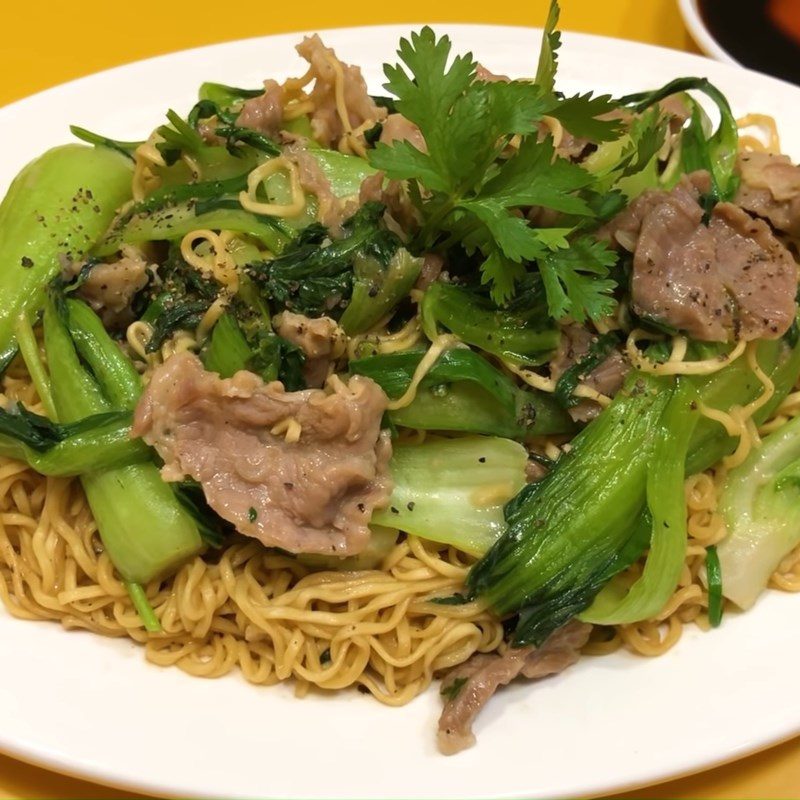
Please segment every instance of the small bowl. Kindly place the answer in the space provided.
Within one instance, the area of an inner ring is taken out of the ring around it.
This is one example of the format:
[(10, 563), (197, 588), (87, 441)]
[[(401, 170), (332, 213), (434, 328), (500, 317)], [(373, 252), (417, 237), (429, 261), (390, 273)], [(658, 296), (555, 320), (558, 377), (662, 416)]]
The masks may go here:
[(684, 21), (692, 37), (704, 53), (713, 58), (722, 62), (734, 65), (741, 66), (741, 62), (732, 57), (716, 40), (706, 25), (699, 8), (698, 0), (678, 0), (679, 8)]

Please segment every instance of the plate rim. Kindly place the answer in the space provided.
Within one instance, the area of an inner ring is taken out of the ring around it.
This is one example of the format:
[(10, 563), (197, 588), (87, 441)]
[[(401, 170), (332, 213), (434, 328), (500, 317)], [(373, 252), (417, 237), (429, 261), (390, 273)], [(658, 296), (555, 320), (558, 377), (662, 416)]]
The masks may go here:
[[(79, 780), (86, 780), (104, 787), (122, 789), (144, 794), (155, 793), (171, 796), (174, 790), (161, 784), (113, 778), (100, 767), (73, 768), (56, 754), (48, 753), (42, 748), (37, 752), (13, 745), (4, 733), (0, 730), (0, 751), (19, 761)], [(242, 43), (280, 38), (292, 39), (311, 32), (306, 29), (236, 39), (177, 50), (127, 62), (63, 82), (18, 99), (0, 108), (0, 117), (18, 110), (29, 104), (101, 76), (111, 76), (139, 66), (168, 60), (177, 55), (186, 56), (219, 48), (234, 47)], [(731, 754), (715, 760), (699, 759), (695, 765), (679, 771), (666, 771), (648, 780), (621, 781), (589, 795), (596, 797), (612, 792), (629, 791), (700, 773), (724, 765), (777, 745), (800, 734), (800, 718), (790, 730), (783, 730), (771, 738), (755, 741)], [(426, 24), (437, 25), (452, 30), (482, 30), (486, 29), (541, 32), (541, 27), (527, 26), (453, 22), (422, 23), (404, 22), (375, 25), (329, 27), (314, 30), (324, 36), (330, 32), (365, 31), (410, 31)], [(706, 59), (702, 56), (661, 46), (614, 37), (574, 31), (564, 31), (565, 38), (588, 44), (592, 42), (619, 43), (648, 52), (657, 51), (677, 55), (686, 60)], [(759, 79), (788, 85), (797, 88), (780, 79), (750, 70), (729, 57), (719, 61), (729, 67), (758, 75)], [(497, 797), (522, 798), (523, 794), (511, 791)], [(679, 0), (681, 7), (691, 5), (694, 0)], [(0, 607), (0, 615), (9, 616), (4, 608)], [(217, 796), (196, 794), (186, 796)]]

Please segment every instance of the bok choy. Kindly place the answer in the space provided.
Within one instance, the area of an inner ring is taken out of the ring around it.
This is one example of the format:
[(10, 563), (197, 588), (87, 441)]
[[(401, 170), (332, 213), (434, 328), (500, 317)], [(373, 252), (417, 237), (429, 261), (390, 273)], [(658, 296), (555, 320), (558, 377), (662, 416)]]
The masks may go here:
[[(537, 435), (571, 432), (574, 426), (571, 419), (553, 398), (543, 393), (521, 389), (506, 375), (500, 372), (475, 352), (467, 348), (456, 348), (444, 352), (424, 377), (413, 401), (408, 406), (387, 412), (395, 425), (425, 430), (458, 431), (499, 436), (522, 440)], [(368, 357), (349, 362), (352, 373), (365, 375), (377, 382), (392, 400), (402, 396), (410, 384), (416, 368), (426, 353), (421, 348), (408, 351)]]
[(504, 530), (503, 506), (524, 487), (527, 453), (521, 445), (507, 439), (482, 436), (466, 436), (452, 439), (430, 439), (419, 445), (395, 445), (391, 465), (394, 487), (388, 506), (373, 514), (372, 521), (385, 526), (391, 526), (432, 541), (448, 544), (473, 555), (484, 554)]
[(743, 609), (750, 608), (767, 585), (770, 576), (784, 556), (800, 542), (800, 418), (795, 418), (763, 439), (761, 446), (753, 449), (745, 462), (728, 473), (721, 494), (720, 507), (729, 534), (717, 547), (724, 596)]
[[(135, 463), (126, 466), (83, 473), (81, 480), (104, 546), (117, 570), (129, 584), (140, 586), (174, 569), (184, 561), (202, 550), (203, 544), (196, 523), (180, 504), (169, 485), (162, 480), (157, 467), (151, 463)], [(46, 300), (44, 318), (44, 338), (53, 396), (60, 423), (72, 423), (94, 415), (129, 408), (135, 403), (141, 388), (131, 380), (133, 368), (123, 353), (92, 319), (93, 312), (72, 300), (58, 308), (51, 298)], [(139, 612), (153, 624), (152, 612), (142, 605), (142, 596), (138, 589), (131, 596), (137, 599)], [(79, 352), (86, 358), (90, 353), (96, 372), (81, 361)], [(71, 327), (80, 330), (77, 343), (70, 332)]]

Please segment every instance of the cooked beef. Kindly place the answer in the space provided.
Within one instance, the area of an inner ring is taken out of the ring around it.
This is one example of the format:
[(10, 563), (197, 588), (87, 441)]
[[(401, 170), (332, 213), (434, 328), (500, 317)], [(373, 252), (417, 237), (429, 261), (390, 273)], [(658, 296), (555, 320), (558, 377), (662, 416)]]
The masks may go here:
[(264, 85), (264, 93), (253, 98), (246, 99), (236, 120), (239, 126), (249, 128), (271, 137), (275, 136), (280, 129), (283, 119), (284, 95), (282, 86), (273, 80), (265, 80)]
[[(562, 327), (562, 336), (557, 350), (550, 364), (550, 375), (553, 380), (558, 380), (565, 371), (585, 357), (588, 353), (591, 345), (598, 337), (583, 326), (572, 323)], [(620, 351), (615, 349), (598, 365), (580, 378), (580, 382), (606, 396), (613, 397), (622, 386), (625, 378), (630, 369), (629, 363)], [(589, 399), (584, 399), (570, 409), (568, 413), (576, 422), (586, 422), (597, 416), (602, 409), (598, 403)]]
[(531, 206), (525, 215), (534, 227), (557, 227), (563, 216), (561, 212), (542, 206)]
[(591, 143), (589, 139), (585, 137), (576, 137), (564, 128), (560, 140), (555, 152), (561, 157), (573, 161), (579, 161)]
[[(643, 220), (658, 206), (663, 203), (667, 193), (659, 190), (647, 190), (632, 200), (626, 208), (605, 225), (598, 230), (597, 237), (611, 242), (630, 252), (635, 250)], [(698, 171), (683, 177), (675, 191), (675, 201), (682, 202), (694, 212), (694, 200), (695, 204), (699, 194), (709, 192), (711, 185), (710, 175), (704, 171)]]
[(439, 722), (438, 733), (439, 750), (446, 755), (452, 755), (473, 745), (476, 741), (472, 729), (473, 722), (481, 710), (498, 689), (520, 676), (533, 680), (562, 672), (577, 661), (591, 631), (591, 626), (577, 621), (572, 621), (552, 634), (540, 647), (509, 648), (502, 654), (477, 654), (447, 674), (443, 682), (443, 693), (452, 692), (453, 696), (446, 700)]
[(346, 342), (345, 336), (334, 319), (327, 317), (311, 318), (288, 311), (277, 314), (273, 321), (276, 332), (283, 338), (299, 347), (305, 355), (304, 377), (309, 387), (318, 388), (323, 385), (327, 377), (330, 364), (343, 353)]
[(733, 328), (733, 306), (719, 275), (714, 240), (709, 229), (702, 222), (704, 212), (690, 188), (681, 182), (672, 192), (652, 192), (648, 199), (650, 203), (642, 218), (634, 255), (632, 286), (633, 307), (636, 313), (687, 332), (694, 338), (713, 341), (726, 341)]
[(479, 63), (476, 68), (476, 80), (490, 83), (497, 82), (509, 83), (511, 80), (508, 76), (501, 74), (496, 74), (491, 71)]
[(691, 110), (686, 102), (680, 94), (673, 94), (659, 101), (659, 106), (663, 115), (669, 118), (669, 127), (670, 133), (678, 133), (682, 128), (691, 115)]
[(296, 165), (301, 186), (305, 191), (315, 195), (317, 199), (317, 219), (336, 237), (341, 235), (343, 222), (357, 210), (357, 204), (353, 198), (340, 198), (335, 195), (328, 179), (316, 158), (307, 149), (304, 141), (296, 141), (284, 147), (284, 156)]
[(618, 350), (613, 350), (607, 357), (584, 378), (583, 382), (601, 394), (612, 397), (617, 393), (622, 386), (627, 375), (630, 370), (630, 365), (622, 353)]
[(432, 252), (427, 252), (423, 258), (419, 276), (415, 284), (415, 288), (422, 291), (427, 290), (433, 283), (437, 281), (442, 272), (444, 265), (444, 259), (439, 255)]
[(735, 304), (734, 321), (739, 336), (747, 340), (780, 337), (789, 329), (796, 316), (795, 296), (797, 291), (797, 266), (789, 251), (777, 240), (766, 223), (754, 218), (733, 203), (720, 203), (715, 207), (709, 229), (716, 243), (716, 256), (720, 277), (724, 286), (732, 296)]
[(344, 103), (351, 129), (357, 128), (367, 121), (383, 121), (387, 115), (386, 109), (376, 105), (369, 94), (360, 68), (343, 63), (338, 59), (333, 50), (324, 46), (317, 34), (304, 39), (295, 49), (310, 64), (315, 83), (310, 95), (314, 108), (311, 117), (311, 126), (315, 139), (326, 146), (334, 146), (345, 132), (337, 107), (336, 96), (337, 73), (342, 77)]
[(397, 141), (409, 141), (414, 147), (422, 152), (427, 152), (427, 146), (423, 136), (419, 128), (413, 123), (400, 114), (396, 113), (388, 116), (383, 123), (379, 141), (386, 144), (390, 144)]
[(419, 212), (414, 205), (405, 189), (403, 182), (395, 180), (386, 180), (383, 172), (377, 172), (364, 180), (361, 185), (359, 195), (359, 204), (362, 205), (367, 202), (380, 202), (386, 206), (387, 214), (385, 218), (388, 227), (404, 241), (419, 227), (420, 221)]
[(265, 383), (255, 375), (243, 370), (227, 380), (204, 370), (197, 356), (185, 352), (173, 356), (154, 371), (149, 384), (136, 409), (132, 434), (153, 445), (165, 463), (161, 473), (166, 481), (178, 481), (187, 476), (199, 482), (212, 509), (235, 526), (240, 533), (259, 539), (264, 544), (296, 553), (351, 555), (361, 552), (370, 540), (368, 523), (375, 508), (386, 504), (392, 488), (388, 465), (392, 449), (388, 433), (379, 430), (388, 399), (375, 382), (357, 375), (346, 383), (333, 377), (326, 391), (316, 389), (287, 393), (280, 382)]
[(629, 252), (634, 252), (639, 236), (643, 220), (663, 201), (665, 193), (655, 190), (648, 190), (632, 200), (627, 207), (597, 231), (597, 237)]
[(732, 338), (755, 339), (781, 337), (794, 320), (797, 268), (791, 254), (775, 237), (764, 222), (754, 219), (732, 203), (720, 203), (714, 208), (708, 226), (704, 222), (704, 211), (699, 202), (699, 194), (708, 188), (707, 173), (696, 173), (683, 179), (671, 192), (647, 191), (599, 233), (602, 238), (609, 238), (634, 251), (632, 289), (633, 310), (638, 314), (687, 333), (694, 339), (709, 341), (728, 341)]
[(549, 473), (549, 469), (545, 465), (534, 459), (530, 459), (526, 462), (525, 471), (525, 478), (527, 483), (534, 483), (544, 478)]
[(800, 167), (793, 164), (788, 156), (756, 152), (740, 154), (737, 165), (737, 170), (741, 180), (735, 202), (750, 213), (766, 219), (778, 230), (793, 236), (800, 236)]
[[(89, 304), (102, 318), (106, 327), (115, 328), (128, 324), (133, 318), (130, 306), (135, 295), (147, 285), (149, 278), (146, 259), (140, 250), (129, 245), (123, 245), (118, 260), (110, 263), (99, 263), (92, 267), (83, 283), (76, 293)], [(63, 272), (68, 279), (79, 275), (84, 263), (65, 263)]]

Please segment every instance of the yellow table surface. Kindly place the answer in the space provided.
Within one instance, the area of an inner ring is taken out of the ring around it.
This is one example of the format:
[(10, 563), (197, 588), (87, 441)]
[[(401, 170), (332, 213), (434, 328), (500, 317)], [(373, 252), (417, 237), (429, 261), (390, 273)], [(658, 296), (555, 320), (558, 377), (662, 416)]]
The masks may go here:
[[(251, 0), (239, 0), (229, 5), (200, 0), (165, 0), (161, 2), (127, 3), (98, 0), (47, 0), (41, 2), (2, 2), (4, 35), (0, 47), (0, 105), (64, 81), (116, 65), (175, 50), (227, 40), (295, 30), (383, 23), (451, 21), (541, 25), (546, 9), (546, 0), (504, 3), (468, 0), (403, 0), (353, 3), (311, 0), (290, 4)], [(624, 797), (660, 798), (800, 798), (800, 740), (794, 740), (765, 752), (706, 773), (637, 792)], [(682, 23), (674, 0), (563, 0), (562, 28), (638, 40), (697, 52)], [(128, 798), (136, 796), (65, 777), (0, 756), (0, 798)]]

